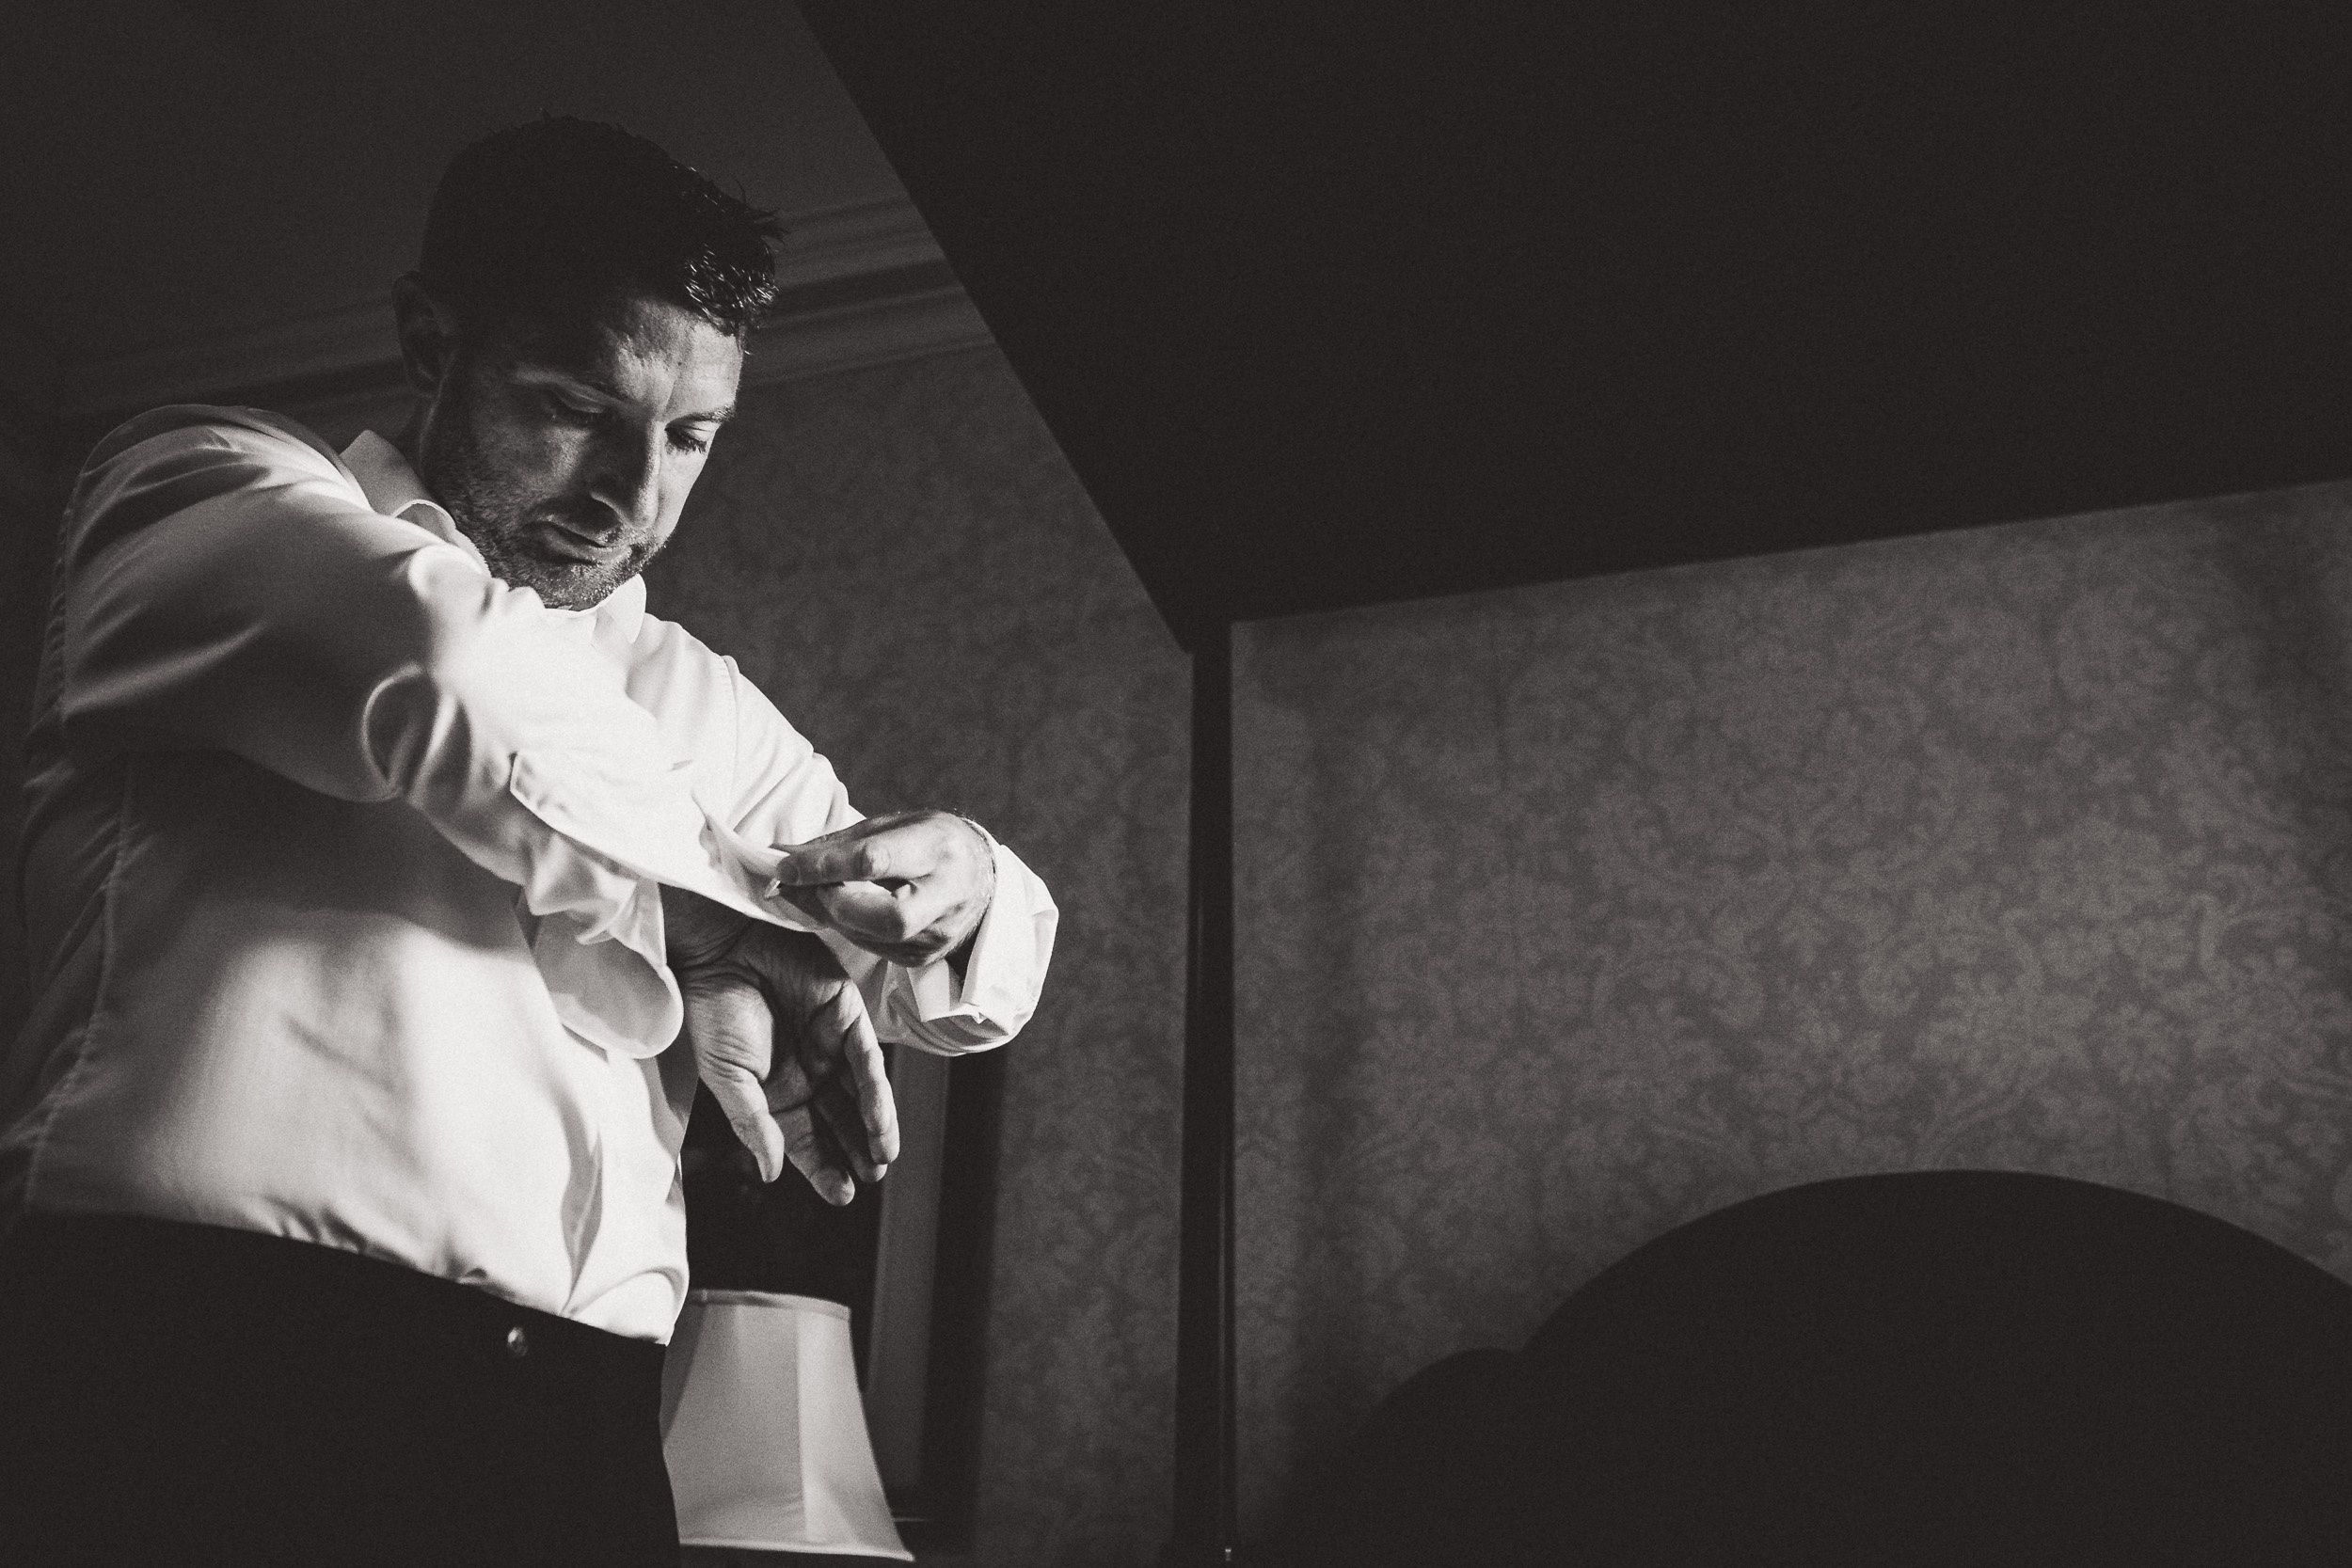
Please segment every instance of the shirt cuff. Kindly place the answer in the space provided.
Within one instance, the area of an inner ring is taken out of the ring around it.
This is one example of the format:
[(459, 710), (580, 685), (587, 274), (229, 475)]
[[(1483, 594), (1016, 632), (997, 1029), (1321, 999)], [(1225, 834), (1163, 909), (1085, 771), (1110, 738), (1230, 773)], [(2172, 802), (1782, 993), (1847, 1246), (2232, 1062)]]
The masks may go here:
[(683, 1023), (682, 999), (668, 962), (660, 890), (664, 883), (682, 887), (769, 923), (804, 931), (814, 928), (794, 911), (759, 895), (782, 863), (775, 850), (744, 839), (691, 804), (640, 790), (640, 800), (586, 768), (560, 770), (529, 754), (516, 757), (508, 786), (515, 799), (559, 837), (530, 860), (531, 875), (522, 889), (525, 906), (542, 922), (532, 940), (532, 955), (562, 1022), (575, 1035), (612, 1053), (634, 1058), (658, 1054), (675, 1040)]
[(954, 1054), (998, 1045), (1013, 1037), (1034, 1014), (1057, 931), (1058, 911), (1044, 884), (1011, 849), (990, 838), (996, 874), (994, 894), (975, 935), (961, 984), (945, 959), (937, 960), (918, 970), (903, 971), (906, 1005), (901, 1020), (911, 1043), (936, 1053)]
[(674, 1041), (683, 1024), (682, 997), (666, 961), (659, 884), (644, 880), (621, 915), (595, 928), (569, 912), (542, 917), (532, 938), (532, 958), (562, 1023), (580, 1037), (618, 1056), (639, 1059), (659, 1053)]

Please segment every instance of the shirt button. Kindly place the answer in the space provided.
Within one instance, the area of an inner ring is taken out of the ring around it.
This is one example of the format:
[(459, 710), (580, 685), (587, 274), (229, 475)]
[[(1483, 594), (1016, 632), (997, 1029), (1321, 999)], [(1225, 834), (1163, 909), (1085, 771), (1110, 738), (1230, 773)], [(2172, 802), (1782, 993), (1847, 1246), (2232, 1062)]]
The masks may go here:
[(509, 1329), (504, 1341), (507, 1352), (511, 1357), (519, 1359), (527, 1355), (530, 1350), (529, 1337), (524, 1327), (517, 1325)]

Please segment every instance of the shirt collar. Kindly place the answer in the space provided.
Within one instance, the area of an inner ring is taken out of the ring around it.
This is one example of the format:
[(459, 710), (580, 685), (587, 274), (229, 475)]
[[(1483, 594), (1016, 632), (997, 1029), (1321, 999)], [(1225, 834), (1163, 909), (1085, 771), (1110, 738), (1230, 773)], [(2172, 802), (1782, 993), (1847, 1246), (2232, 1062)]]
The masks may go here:
[[(341, 456), (358, 482), (371, 508), (381, 515), (400, 518), (421, 527), (462, 551), (485, 572), (489, 570), (474, 545), (459, 531), (448, 511), (428, 496), (410, 464), (391, 443), (372, 431), (362, 431)], [(558, 615), (600, 615), (610, 620), (624, 638), (633, 641), (644, 612), (645, 595), (642, 578), (631, 577), (599, 604), (587, 610), (550, 610)]]

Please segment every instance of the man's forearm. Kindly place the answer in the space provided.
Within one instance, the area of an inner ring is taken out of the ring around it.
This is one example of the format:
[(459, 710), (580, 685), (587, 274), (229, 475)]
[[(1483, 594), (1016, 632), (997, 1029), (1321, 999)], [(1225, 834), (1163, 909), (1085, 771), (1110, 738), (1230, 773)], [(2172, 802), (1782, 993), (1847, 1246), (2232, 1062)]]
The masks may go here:
[[(738, 867), (705, 843), (709, 823), (654, 715), (618, 690), (533, 594), (508, 589), (421, 524), (377, 515), (333, 462), (281, 429), (223, 418), (169, 425), (91, 466), (59, 559), (65, 623), (58, 670), (57, 714), (70, 730), (124, 747), (227, 751), (321, 795), (362, 803), (405, 800), (473, 863), (524, 890), (532, 914), (564, 914), (589, 934), (612, 934), (646, 880), (677, 881), (748, 906), (767, 871)], [(156, 517), (147, 498), (166, 488), (180, 504)]]

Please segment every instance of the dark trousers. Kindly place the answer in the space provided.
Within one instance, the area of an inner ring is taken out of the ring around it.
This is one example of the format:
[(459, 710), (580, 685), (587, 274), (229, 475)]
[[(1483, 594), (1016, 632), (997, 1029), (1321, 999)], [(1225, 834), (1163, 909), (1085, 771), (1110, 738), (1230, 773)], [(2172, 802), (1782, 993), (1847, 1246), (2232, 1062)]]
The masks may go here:
[(679, 1548), (659, 1432), (661, 1349), (501, 1301), (483, 1291), (335, 1249), (230, 1229), (140, 1220), (32, 1218), (0, 1244), (0, 1564), (233, 1564), (240, 1568), (462, 1568), (475, 1564), (675, 1568)]

